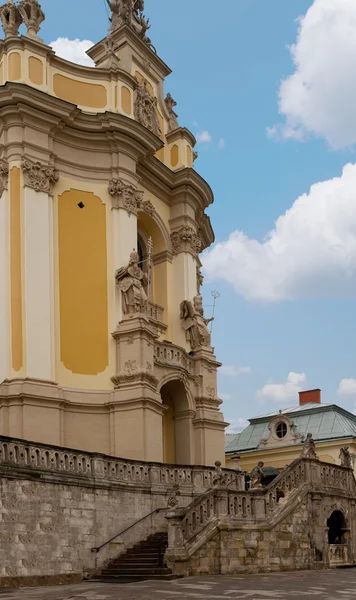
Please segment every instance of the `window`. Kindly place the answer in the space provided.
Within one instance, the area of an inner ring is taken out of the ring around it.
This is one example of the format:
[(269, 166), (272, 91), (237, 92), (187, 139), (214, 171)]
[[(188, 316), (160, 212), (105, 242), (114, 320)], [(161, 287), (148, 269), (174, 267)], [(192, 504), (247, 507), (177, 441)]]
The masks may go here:
[(287, 427), (286, 423), (282, 422), (281, 422), (277, 424), (276, 429), (276, 433), (277, 437), (281, 439), (285, 437), (287, 433)]

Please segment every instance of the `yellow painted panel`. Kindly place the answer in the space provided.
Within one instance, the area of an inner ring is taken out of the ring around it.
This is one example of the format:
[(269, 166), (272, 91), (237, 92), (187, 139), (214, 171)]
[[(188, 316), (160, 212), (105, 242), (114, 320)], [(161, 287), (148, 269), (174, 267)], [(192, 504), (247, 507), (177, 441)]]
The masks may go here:
[(174, 144), (171, 149), (171, 165), (172, 167), (176, 167), (178, 165), (179, 161), (179, 149), (177, 145), (175, 144)]
[(128, 115), (130, 115), (132, 111), (132, 99), (131, 92), (127, 87), (123, 86), (121, 89), (121, 104), (123, 112), (124, 112)]
[(187, 166), (191, 168), (192, 168), (193, 164), (193, 156), (191, 147), (188, 144), (186, 147), (187, 162)]
[(10, 244), (11, 258), (10, 262), (11, 284), (11, 321), (12, 343), (12, 368), (16, 371), (20, 371), (23, 366), (23, 352), (22, 345), (23, 335), (22, 312), (22, 281), (21, 258), (21, 215), (20, 198), (21, 194), (20, 171), (19, 167), (12, 167), (10, 174)]
[(59, 74), (55, 74), (53, 79), (54, 93), (60, 98), (74, 104), (98, 109), (105, 108), (107, 104), (107, 94), (106, 89), (103, 85), (93, 84), (75, 80)]
[(9, 80), (14, 81), (20, 80), (21, 78), (21, 56), (18, 52), (14, 52), (9, 55), (8, 62), (8, 66)]
[(163, 417), (163, 429), (164, 451), (164, 462), (170, 464), (176, 464), (176, 448), (175, 429), (174, 410), (174, 406), (172, 398), (165, 398), (163, 406), (167, 409), (166, 410)]
[[(142, 74), (139, 71), (135, 71), (135, 76), (139, 83), (141, 83), (144, 78)], [(154, 96), (154, 91), (152, 86), (146, 79), (147, 86), (147, 90), (151, 96)]]
[(76, 374), (93, 375), (103, 372), (108, 365), (108, 345), (109, 341), (108, 326), (107, 258), (106, 233), (106, 208), (100, 198), (89, 192), (72, 189), (63, 193), (58, 200), (59, 256), (60, 322), (61, 360), (65, 367)]
[(30, 57), (29, 60), (29, 77), (32, 83), (36, 85), (42, 85), (43, 83), (43, 65), (42, 61), (34, 57)]

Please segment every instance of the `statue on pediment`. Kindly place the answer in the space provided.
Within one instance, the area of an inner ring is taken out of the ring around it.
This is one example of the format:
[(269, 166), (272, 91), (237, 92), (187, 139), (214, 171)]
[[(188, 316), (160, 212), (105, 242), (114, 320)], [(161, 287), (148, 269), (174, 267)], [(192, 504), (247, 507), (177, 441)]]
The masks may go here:
[(137, 252), (133, 251), (130, 256), (130, 260), (128, 266), (119, 269), (116, 274), (116, 281), (122, 294), (122, 305), (124, 314), (147, 314), (147, 309), (148, 299), (145, 289), (148, 284), (148, 277), (139, 266), (139, 256)]
[(114, 31), (123, 25), (127, 25), (137, 33), (143, 40), (146, 43), (151, 47), (151, 40), (147, 37), (146, 33), (150, 26), (143, 13), (144, 9), (144, 0), (106, 0), (111, 12), (111, 16), (110, 20), (111, 24), (111, 31)]

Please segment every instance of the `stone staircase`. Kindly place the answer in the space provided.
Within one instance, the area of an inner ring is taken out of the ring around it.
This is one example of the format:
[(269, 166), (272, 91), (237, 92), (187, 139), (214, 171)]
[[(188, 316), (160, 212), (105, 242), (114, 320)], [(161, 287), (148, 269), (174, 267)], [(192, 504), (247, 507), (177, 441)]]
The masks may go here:
[(110, 562), (108, 566), (102, 570), (100, 574), (95, 575), (89, 582), (125, 583), (149, 580), (168, 580), (177, 578), (165, 564), (164, 559), (164, 555), (168, 546), (168, 533), (156, 533), (127, 551), (125, 554)]

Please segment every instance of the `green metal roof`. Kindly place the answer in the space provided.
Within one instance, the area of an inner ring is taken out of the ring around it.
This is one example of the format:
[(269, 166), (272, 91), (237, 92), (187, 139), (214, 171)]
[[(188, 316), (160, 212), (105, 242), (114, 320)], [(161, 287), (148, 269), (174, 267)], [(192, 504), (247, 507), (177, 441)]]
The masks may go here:
[[(249, 419), (250, 424), (240, 433), (233, 436), (226, 436), (225, 445), (225, 449), (226, 453), (237, 453), (255, 450), (259, 446), (261, 439), (269, 437), (268, 423), (279, 414), (287, 415), (293, 422), (293, 433), (302, 435), (302, 439), (306, 437), (307, 433), (311, 433), (315, 441), (322, 441), (356, 437), (356, 416), (344, 409), (334, 404), (319, 404), (309, 403), (304, 405), (291, 408), (262, 416)], [(275, 447), (279, 447), (277, 441)]]

